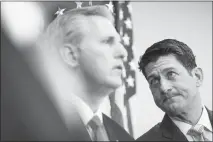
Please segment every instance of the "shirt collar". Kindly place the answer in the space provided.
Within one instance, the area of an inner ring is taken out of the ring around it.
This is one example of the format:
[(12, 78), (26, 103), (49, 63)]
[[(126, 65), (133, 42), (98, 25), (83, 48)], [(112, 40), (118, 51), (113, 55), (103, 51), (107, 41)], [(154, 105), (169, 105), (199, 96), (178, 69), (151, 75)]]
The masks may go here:
[(192, 126), (192, 125), (189, 124), (178, 120), (174, 118), (170, 117), (171, 119), (181, 131), (184, 135), (187, 135), (187, 133)]
[(93, 118), (93, 116), (97, 115), (100, 119), (103, 124), (102, 112), (101, 108), (100, 110), (99, 108), (95, 114), (90, 107), (79, 97), (75, 95), (73, 95), (72, 100), (72, 102), (77, 110), (85, 126), (86, 125), (87, 125), (89, 121)]
[(200, 124), (204, 126), (209, 130), (212, 132), (212, 127), (211, 122), (210, 122), (208, 113), (204, 105), (203, 107), (203, 111), (201, 116), (200, 119), (197, 124)]
[[(207, 111), (204, 105), (203, 106), (203, 110), (200, 118), (197, 124), (200, 124), (204, 126), (210, 130), (212, 133), (212, 128), (209, 118)], [(181, 131), (185, 136), (189, 130), (189, 129), (193, 126), (189, 124), (178, 120), (171, 117), (170, 117), (171, 119)]]

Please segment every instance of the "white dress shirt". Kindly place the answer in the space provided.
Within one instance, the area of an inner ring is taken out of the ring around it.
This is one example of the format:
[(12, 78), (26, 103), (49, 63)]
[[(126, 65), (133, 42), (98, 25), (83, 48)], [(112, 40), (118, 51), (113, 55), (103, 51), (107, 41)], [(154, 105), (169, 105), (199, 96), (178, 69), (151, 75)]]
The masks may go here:
[[(209, 139), (211, 142), (212, 140), (212, 127), (211, 123), (209, 119), (208, 113), (205, 107), (206, 106), (203, 106), (203, 110), (200, 118), (197, 124), (200, 124), (206, 127), (208, 129), (206, 130), (205, 128), (204, 134), (205, 132), (205, 137)], [(192, 125), (189, 124), (178, 120), (171, 117), (170, 117), (171, 119), (176, 125), (180, 130), (186, 137), (188, 141), (193, 141), (193, 140), (192, 136), (188, 135), (187, 133), (192, 126)]]

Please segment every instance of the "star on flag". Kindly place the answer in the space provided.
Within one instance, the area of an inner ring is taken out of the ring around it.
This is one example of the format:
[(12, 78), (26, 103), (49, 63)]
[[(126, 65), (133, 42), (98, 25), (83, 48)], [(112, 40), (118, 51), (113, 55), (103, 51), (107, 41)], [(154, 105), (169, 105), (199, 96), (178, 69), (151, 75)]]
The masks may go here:
[(132, 29), (132, 23), (130, 19), (131, 18), (127, 18), (124, 22), (126, 26), (126, 28), (131, 29)]
[(80, 2), (75, 2), (76, 4), (76, 8), (81, 8), (82, 6), (82, 4), (83, 2), (78, 1)]
[(64, 10), (65, 12), (65, 7), (64, 9), (60, 9), (58, 6), (58, 11), (54, 14), (58, 15), (56, 16), (63, 15)]
[(109, 4), (105, 4), (112, 13), (114, 12), (114, 6), (110, 0)]
[(133, 59), (132, 61), (128, 63), (132, 71), (133, 69), (135, 71), (136, 69), (136, 65)]
[(134, 87), (134, 80), (131, 75), (126, 79), (126, 81), (128, 85), (128, 87)]
[(123, 35), (123, 40), (125, 45), (129, 45), (130, 44), (130, 40), (129, 36), (125, 33), (124, 37)]

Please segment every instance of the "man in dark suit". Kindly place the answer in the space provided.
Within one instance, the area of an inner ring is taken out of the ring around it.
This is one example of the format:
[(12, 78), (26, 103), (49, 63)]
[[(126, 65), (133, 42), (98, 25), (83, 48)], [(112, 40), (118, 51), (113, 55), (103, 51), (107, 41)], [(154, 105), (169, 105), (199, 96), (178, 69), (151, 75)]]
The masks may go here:
[(140, 59), (139, 64), (139, 69), (141, 70), (148, 82), (155, 102), (160, 109), (166, 113), (161, 123), (160, 122), (143, 135), (136, 140), (141, 141), (145, 140), (149, 141), (212, 141), (212, 111), (208, 110), (204, 105), (201, 100), (199, 89), (202, 83), (203, 79), (203, 74), (201, 68), (197, 67), (194, 55), (192, 51), (187, 45), (182, 42), (178, 41), (174, 39), (166, 39), (152, 45), (152, 46), (148, 48), (144, 54)]
[[(38, 42), (39, 50), (41, 54), (41, 62), (43, 61), (47, 70), (46, 75), (48, 76), (51, 72), (56, 71), (58, 74), (49, 78), (54, 79), (60, 74), (60, 78), (66, 75), (65, 80), (67, 81), (63, 87), (68, 86), (66, 89), (67, 90), (66, 94), (58, 92), (51, 96), (57, 109), (60, 113), (63, 120), (74, 140), (91, 140), (96, 141), (123, 140), (133, 140), (133, 138), (119, 125), (100, 111), (100, 105), (107, 96), (117, 88), (122, 85), (122, 80), (123, 60), (127, 54), (125, 49), (120, 42), (120, 37), (113, 25), (113, 17), (111, 12), (104, 6), (92, 6), (90, 7), (86, 7), (65, 11), (59, 11), (57, 17), (50, 24), (39, 40)], [(52, 80), (47, 83), (53, 84), (59, 82), (59, 80)], [(51, 89), (60, 88), (61, 83), (57, 85)], [(87, 136), (82, 137), (82, 133)], [(57, 72), (58, 69), (63, 72)]]

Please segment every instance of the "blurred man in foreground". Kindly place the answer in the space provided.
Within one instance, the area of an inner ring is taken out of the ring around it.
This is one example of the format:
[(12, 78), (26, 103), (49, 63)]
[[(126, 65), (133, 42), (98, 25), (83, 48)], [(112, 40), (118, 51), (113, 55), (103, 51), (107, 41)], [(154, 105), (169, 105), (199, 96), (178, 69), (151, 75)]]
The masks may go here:
[(142, 72), (147, 80), (149, 84), (154, 100), (156, 104), (160, 109), (166, 113), (161, 123), (157, 124), (150, 130), (139, 138), (136, 140), (141, 141), (145, 140), (156, 141), (212, 141), (212, 111), (211, 111), (205, 107), (201, 100), (201, 97), (199, 92), (199, 88), (202, 84), (203, 78), (203, 73), (201, 68), (197, 67), (194, 55), (192, 51), (187, 45), (182, 42), (172, 39), (166, 39), (152, 45), (152, 46), (147, 49), (145, 53), (141, 58), (139, 62), (139, 68)]
[(53, 140), (57, 141), (61, 140), (66, 141), (72, 140), (71, 139), (70, 135), (63, 123), (53, 104), (48, 97), (48, 93), (40, 83), (32, 72), (28, 63), (26, 59), (13, 43), (6, 33), (5, 29), (1, 28), (1, 38), (2, 42), (1, 43), (1, 141), (46, 141)]
[[(133, 140), (133, 138), (119, 125), (101, 112), (100, 106), (104, 99), (113, 91), (117, 88), (122, 85), (122, 78), (121, 78), (123, 67), (123, 60), (127, 55), (126, 51), (120, 42), (120, 37), (113, 25), (113, 17), (109, 10), (104, 6), (91, 6), (63, 12), (50, 24), (38, 43), (38, 45), (43, 55), (42, 60), (47, 61), (47, 64), (51, 64), (53, 65), (59, 63), (58, 65), (65, 70), (69, 77), (69, 84), (68, 84), (70, 92), (69, 97), (60, 99), (62, 94), (53, 95), (52, 97), (66, 125), (74, 139), (72, 140), (89, 140), (98, 141), (121, 140)], [(66, 106), (65, 104), (70, 104)]]

